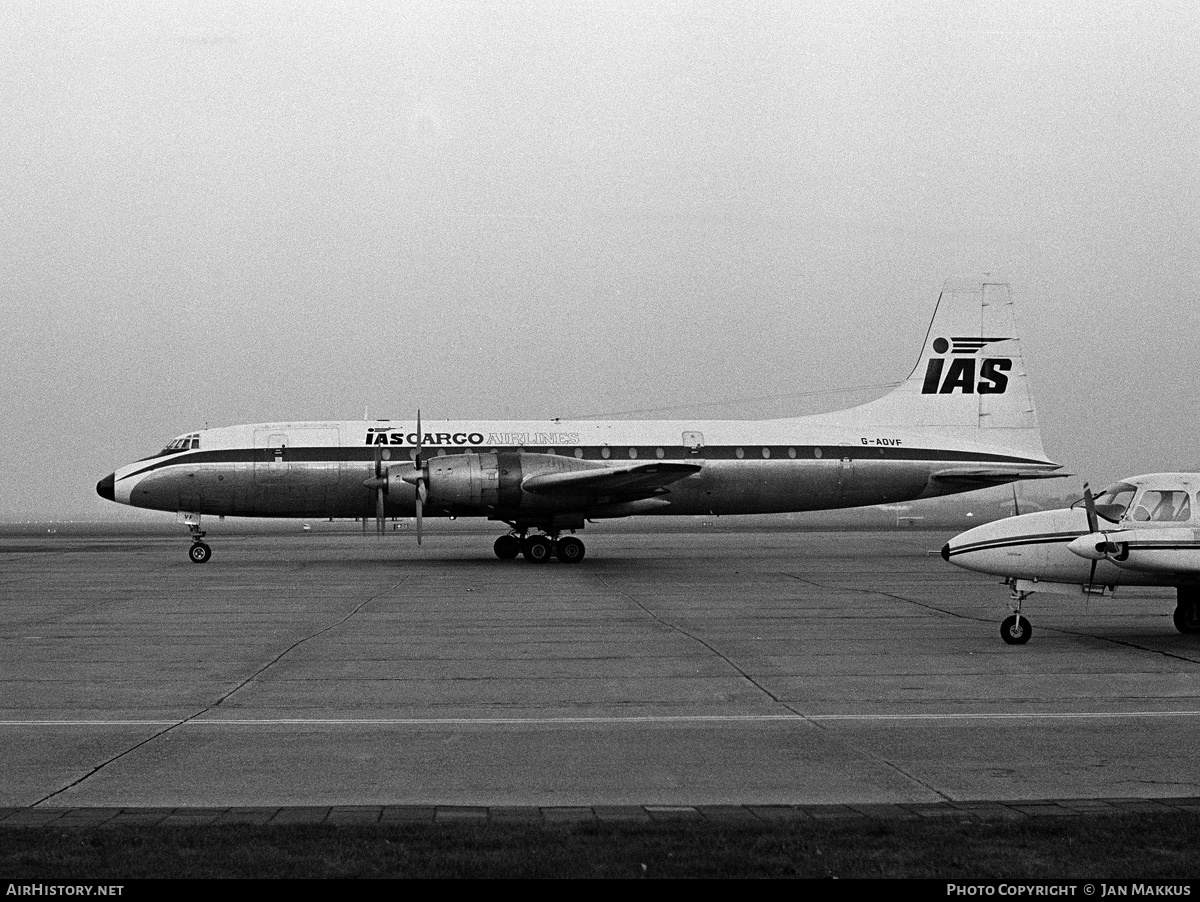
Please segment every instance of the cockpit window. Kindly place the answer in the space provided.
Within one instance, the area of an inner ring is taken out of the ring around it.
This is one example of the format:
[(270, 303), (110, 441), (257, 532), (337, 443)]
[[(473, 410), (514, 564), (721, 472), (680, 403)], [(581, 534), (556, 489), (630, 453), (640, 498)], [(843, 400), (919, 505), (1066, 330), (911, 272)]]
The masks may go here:
[(1136, 521), (1161, 522), (1186, 522), (1191, 518), (1190, 499), (1187, 492), (1182, 490), (1152, 490), (1144, 493), (1139, 499), (1132, 513), (1132, 518)]
[(1114, 523), (1119, 522), (1132, 501), (1136, 491), (1136, 486), (1126, 483), (1118, 483), (1104, 490), (1100, 495), (1095, 498), (1095, 510), (1099, 516)]
[(199, 446), (199, 433), (179, 437), (171, 441), (168, 445), (163, 448), (162, 454), (175, 453), (185, 450), (197, 449)]

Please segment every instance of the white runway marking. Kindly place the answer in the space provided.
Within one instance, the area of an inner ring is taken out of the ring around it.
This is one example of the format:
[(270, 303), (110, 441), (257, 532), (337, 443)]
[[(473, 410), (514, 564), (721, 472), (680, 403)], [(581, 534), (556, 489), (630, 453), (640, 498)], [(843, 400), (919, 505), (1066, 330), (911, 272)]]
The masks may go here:
[(174, 726), (187, 727), (293, 726), (437, 726), (661, 724), (859, 722), (1030, 720), (1090, 720), (1148, 718), (1184, 718), (1200, 716), (1200, 710), (1179, 711), (1069, 712), (920, 713), (906, 714), (748, 715), (614, 716), (576, 717), (482, 718), (205, 718), (181, 720), (0, 720), (0, 727), (69, 727)]

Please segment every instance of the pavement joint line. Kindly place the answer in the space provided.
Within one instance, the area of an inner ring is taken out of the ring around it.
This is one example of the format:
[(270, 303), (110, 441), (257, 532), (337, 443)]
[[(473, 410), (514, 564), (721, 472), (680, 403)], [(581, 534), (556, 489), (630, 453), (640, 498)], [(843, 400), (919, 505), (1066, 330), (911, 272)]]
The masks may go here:
[(741, 824), (803, 820), (811, 822), (872, 822), (922, 819), (967, 818), (978, 820), (1022, 818), (1070, 818), (1096, 814), (1123, 815), (1151, 812), (1199, 813), (1200, 799), (1190, 796), (1175, 798), (1066, 799), (1042, 800), (975, 800), (923, 803), (890, 803), (665, 805), (586, 805), (564, 806), (511, 805), (249, 806), (219, 807), (112, 806), (96, 807), (0, 807), (0, 829), (118, 827), (223, 826), (239, 823), (346, 826), (398, 824), (529, 824), (556, 825), (602, 821), (638, 821), (658, 823), (735, 822)]
[(201, 716), (185, 720), (77, 719), (1, 719), (0, 728), (65, 727), (155, 727), (175, 725), (179, 728), (268, 726), (499, 726), (522, 725), (743, 723), (791, 722), (796, 723), (1028, 720), (1083, 720), (1200, 717), (1200, 710), (1156, 710), (1075, 712), (1063, 711), (1031, 712), (939, 712), (810, 714), (800, 713), (774, 714), (686, 715), (518, 717), (376, 718), (241, 718)]

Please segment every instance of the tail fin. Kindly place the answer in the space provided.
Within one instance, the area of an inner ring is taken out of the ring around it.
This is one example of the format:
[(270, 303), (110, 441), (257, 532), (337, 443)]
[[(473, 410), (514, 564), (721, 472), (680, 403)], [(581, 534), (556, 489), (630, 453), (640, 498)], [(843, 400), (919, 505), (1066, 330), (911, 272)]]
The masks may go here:
[(848, 425), (965, 428), (981, 430), (978, 440), (1045, 457), (1029, 380), (1023, 362), (1008, 284), (978, 280), (967, 282), (947, 281), (939, 298), (918, 363), (906, 381), (881, 399), (832, 415), (836, 422)]

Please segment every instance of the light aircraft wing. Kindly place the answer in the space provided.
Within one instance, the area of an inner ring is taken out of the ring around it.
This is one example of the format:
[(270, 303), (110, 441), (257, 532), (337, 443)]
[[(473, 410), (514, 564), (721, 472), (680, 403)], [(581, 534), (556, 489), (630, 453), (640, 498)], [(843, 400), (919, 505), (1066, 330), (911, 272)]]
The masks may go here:
[(583, 470), (537, 474), (526, 477), (521, 484), (523, 490), (538, 494), (578, 494), (640, 496), (652, 494), (657, 490), (701, 470), (701, 464), (654, 462)]

